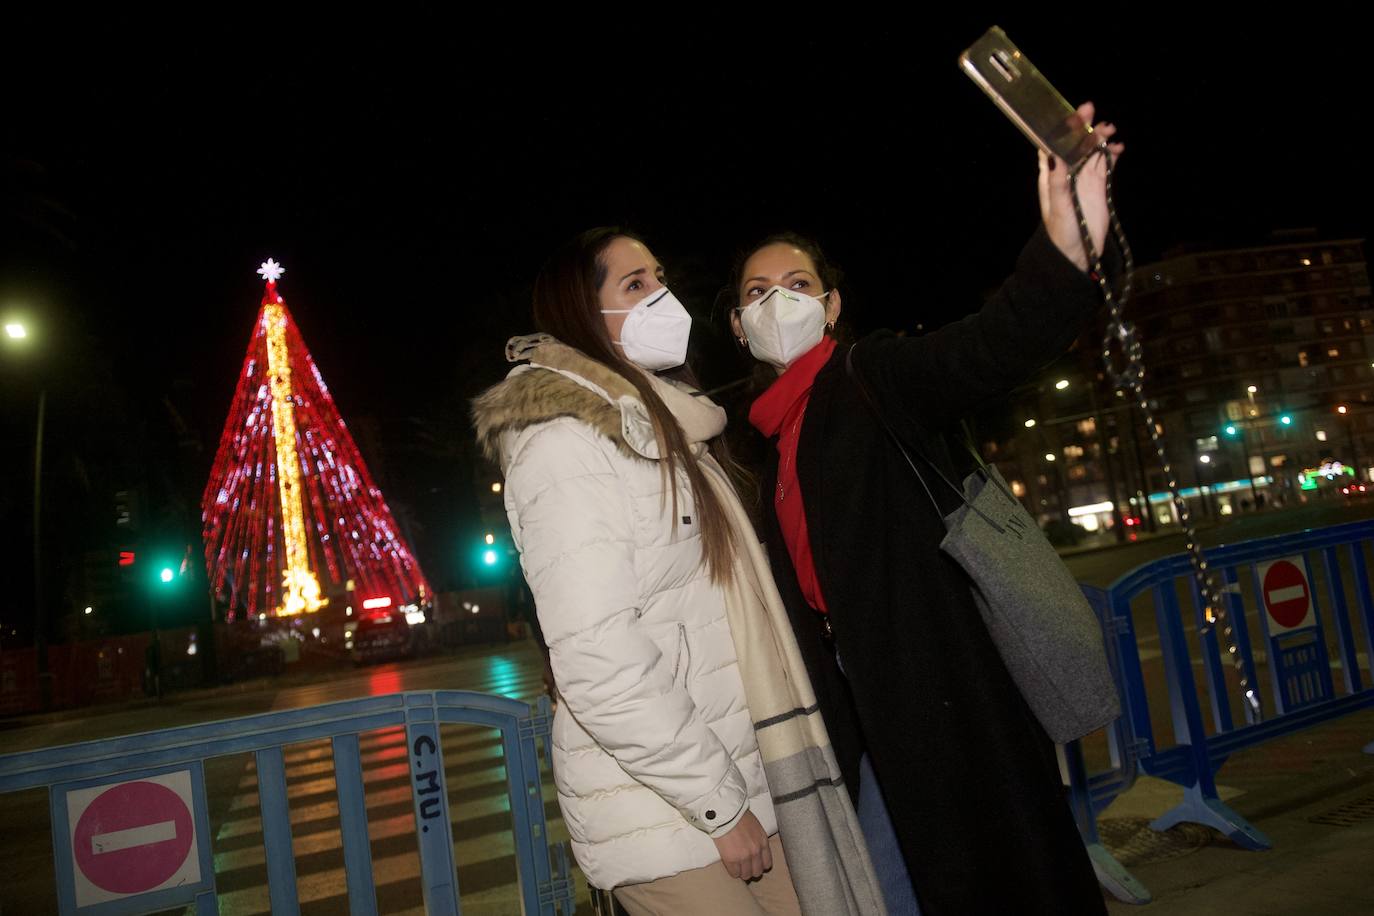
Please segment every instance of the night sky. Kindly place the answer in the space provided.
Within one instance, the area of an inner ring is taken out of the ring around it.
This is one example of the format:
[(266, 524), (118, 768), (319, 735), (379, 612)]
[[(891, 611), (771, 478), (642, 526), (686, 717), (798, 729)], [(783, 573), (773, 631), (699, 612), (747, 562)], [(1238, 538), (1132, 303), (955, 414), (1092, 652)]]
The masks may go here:
[[(1006, 272), (1036, 222), (1034, 150), (956, 67), (957, 54), (995, 20), (1072, 102), (1091, 98), (1127, 144), (1116, 195), (1140, 263), (1183, 243), (1262, 243), (1272, 230), (1311, 226), (1332, 237), (1370, 233), (1367, 54), (1359, 30), (1336, 16), (1302, 19), (1313, 6), (1263, 18), (1131, 22), (1049, 14), (833, 23), (813, 19), (674, 25), (635, 20), (585, 21), (562, 41), (436, 18), (384, 24), (349, 41), (262, 33), (231, 52), (180, 42), (88, 52), (59, 41), (6, 48), (0, 168), (0, 316), (23, 312), (41, 331), (41, 351), (24, 357), (0, 353), (0, 512), (9, 581), (27, 579), (34, 408), (39, 381), (50, 391), (49, 487), (69, 491), (54, 511), (80, 513), (79, 481), (116, 480), (127, 466), (156, 468), (154, 492), (200, 494), (262, 293), (255, 267), (269, 255), (287, 266), (280, 288), (339, 405), (392, 500), (416, 506), (417, 547), (437, 585), (470, 520), (472, 476), (464, 400), (505, 373), (501, 342), (528, 329), (528, 286), (543, 257), (564, 237), (594, 224), (628, 224), (647, 238), (688, 307), (706, 320), (736, 248), (767, 232), (789, 227), (817, 236), (846, 271), (845, 314), (857, 328), (935, 326), (970, 311)], [(712, 385), (731, 378), (721, 327), (700, 321), (694, 337)], [(80, 537), (80, 524), (56, 522), (56, 539)]]

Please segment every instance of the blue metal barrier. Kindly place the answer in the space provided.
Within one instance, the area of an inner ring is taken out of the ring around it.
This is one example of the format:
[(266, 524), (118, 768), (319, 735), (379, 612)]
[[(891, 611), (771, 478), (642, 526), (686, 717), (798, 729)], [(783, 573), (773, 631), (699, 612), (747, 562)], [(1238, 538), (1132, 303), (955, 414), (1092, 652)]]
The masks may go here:
[(203, 772), (204, 760), (229, 754), (254, 752), (272, 913), (299, 913), (283, 751), (285, 745), (331, 738), (350, 913), (377, 912), (358, 734), (404, 726), (425, 907), (428, 913), (459, 914), (459, 892), (439, 730), (441, 724), (475, 725), (500, 730), (523, 910), (529, 914), (572, 914), (575, 890), (564, 845), (548, 843), (537, 740), (548, 740), (551, 712), (546, 696), (533, 707), (514, 700), (464, 690), (394, 694), (0, 756), (0, 794), (45, 786), (48, 792), (61, 913), (124, 914), (145, 913), (178, 906), (194, 906), (199, 915), (218, 912)]
[[(1367, 521), (1238, 543), (1207, 550), (1209, 562), (1225, 584), (1227, 618), (1198, 636), (1199, 657), (1192, 657), (1187, 634), (1203, 631), (1204, 604), (1185, 553), (1142, 565), (1105, 589), (1083, 587), (1102, 624), (1110, 663), (1122, 701), (1122, 716), (1107, 729), (1110, 769), (1089, 774), (1079, 741), (1064, 747), (1071, 807), (1102, 883), (1122, 901), (1148, 903), (1150, 895), (1100, 843), (1095, 817), (1143, 773), (1182, 785), (1185, 799), (1150, 825), (1161, 832), (1184, 820), (1213, 827), (1246, 849), (1269, 849), (1271, 841), (1219, 798), (1214, 776), (1231, 754), (1263, 742), (1374, 705), (1374, 685), (1366, 683), (1357, 661), (1361, 649), (1374, 660), (1374, 601), (1363, 545), (1374, 540), (1374, 522)], [(1156, 741), (1131, 607), (1134, 599), (1147, 593), (1152, 596), (1175, 743), (1164, 748)], [(1232, 640), (1246, 679), (1261, 704), (1261, 714), (1240, 703), (1244, 721), (1236, 722), (1231, 706), (1238, 680), (1227, 677)], [(1243, 585), (1247, 567), (1252, 591), (1249, 606), (1258, 615), (1270, 690), (1265, 696), (1252, 640)], [(1341, 692), (1333, 682), (1325, 627), (1334, 622), (1342, 673)], [(1326, 583), (1327, 608), (1323, 608), (1316, 591), (1312, 557), (1316, 555)], [(1346, 594), (1346, 583), (1351, 583), (1364, 635), (1361, 643)], [(1208, 704), (1204, 714), (1193, 667), (1201, 667)], [(1191, 598), (1187, 624), (1179, 592)]]

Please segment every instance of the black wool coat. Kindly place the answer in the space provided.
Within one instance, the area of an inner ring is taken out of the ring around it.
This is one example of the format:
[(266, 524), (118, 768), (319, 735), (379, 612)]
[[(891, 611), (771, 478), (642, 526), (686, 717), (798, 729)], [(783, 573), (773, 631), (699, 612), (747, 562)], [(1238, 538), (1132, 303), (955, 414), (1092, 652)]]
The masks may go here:
[[(878, 777), (924, 916), (963, 916), (986, 913), (1071, 914), (1106, 912), (1101, 893), (1067, 805), (1053, 746), (1019, 694), (978, 614), (966, 573), (937, 547), (946, 532), (940, 516), (958, 506), (956, 495), (932, 481), (938, 512), (844, 370), (847, 348), (842, 346), (818, 373), (802, 426), (796, 462), (818, 578), (830, 612), (834, 642), (823, 636), (818, 614), (805, 603), (772, 510), (762, 513), (772, 561), (848, 785), (855, 791), (860, 754), (867, 750)], [(957, 423), (965, 412), (1003, 396), (1067, 350), (1100, 306), (1096, 285), (1053, 247), (1042, 227), (1021, 252), (1015, 272), (979, 312), (922, 337), (906, 338), (883, 331), (861, 339), (853, 348), (853, 361), (889, 421), (906, 442), (920, 449), (956, 484), (973, 469), (973, 458), (958, 444)]]

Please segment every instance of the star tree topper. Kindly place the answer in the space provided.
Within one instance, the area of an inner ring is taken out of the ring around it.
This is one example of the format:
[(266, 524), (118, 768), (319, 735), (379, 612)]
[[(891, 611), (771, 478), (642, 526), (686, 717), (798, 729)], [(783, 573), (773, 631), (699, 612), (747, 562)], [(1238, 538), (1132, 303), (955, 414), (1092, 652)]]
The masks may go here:
[(256, 272), (266, 281), (275, 283), (285, 271), (284, 267), (269, 257), (260, 267)]

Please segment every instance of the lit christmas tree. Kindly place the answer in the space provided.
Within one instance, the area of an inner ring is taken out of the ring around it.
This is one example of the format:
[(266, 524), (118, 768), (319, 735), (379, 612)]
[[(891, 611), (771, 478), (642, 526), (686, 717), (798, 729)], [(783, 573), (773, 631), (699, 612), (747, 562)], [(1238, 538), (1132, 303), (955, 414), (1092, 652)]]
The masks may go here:
[(213, 593), (229, 603), (231, 620), (236, 611), (283, 616), (319, 611), (333, 594), (351, 601), (350, 590), (368, 607), (427, 603), (432, 597), (429, 586), (368, 471), (275, 285), (284, 269), (269, 258), (258, 271), (267, 286), (202, 503), (207, 568)]

